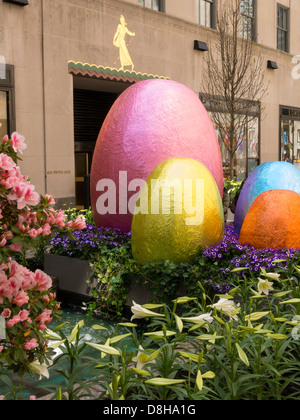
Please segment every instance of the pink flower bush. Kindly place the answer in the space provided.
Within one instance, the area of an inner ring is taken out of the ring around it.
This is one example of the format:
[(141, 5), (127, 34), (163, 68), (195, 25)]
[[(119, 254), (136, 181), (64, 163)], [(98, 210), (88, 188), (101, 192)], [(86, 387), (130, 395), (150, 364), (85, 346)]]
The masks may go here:
[(73, 222), (67, 222), (64, 211), (54, 209), (55, 201), (51, 195), (40, 196), (27, 178), (22, 174), (17, 164), (18, 159), (17, 152), (23, 153), (26, 148), (24, 137), (15, 131), (10, 138), (6, 135), (0, 145), (0, 313), (6, 323), (6, 339), (0, 338), (0, 368), (4, 366), (15, 371), (20, 375), (30, 371), (30, 364), (37, 360), (41, 363), (47, 362), (50, 354), (44, 332), (48, 325), (59, 308), (55, 293), (51, 292), (52, 284), (51, 278), (40, 269), (33, 272), (15, 260), (16, 256), (21, 252), (25, 255), (26, 250), (32, 245), (49, 242), (53, 235), (59, 232), (66, 233), (85, 228), (85, 222), (79, 217)]

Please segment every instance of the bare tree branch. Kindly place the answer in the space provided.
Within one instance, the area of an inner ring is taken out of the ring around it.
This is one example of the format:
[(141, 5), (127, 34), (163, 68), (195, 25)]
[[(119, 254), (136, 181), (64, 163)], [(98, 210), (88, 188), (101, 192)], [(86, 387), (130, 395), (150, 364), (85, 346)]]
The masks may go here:
[(245, 127), (260, 116), (261, 110), (261, 102), (267, 91), (264, 78), (265, 72), (262, 58), (256, 47), (255, 43), (242, 36), (245, 32), (243, 17), (241, 13), (241, 0), (226, 0), (221, 3), (218, 11), (217, 24), (217, 29), (211, 43), (210, 49), (206, 56), (206, 62), (207, 70), (204, 75), (203, 82), (203, 92), (209, 99), (210, 105), (215, 111), (212, 117), (214, 123), (224, 141), (225, 146), (230, 156), (230, 177), (233, 178), (233, 161), (236, 153), (244, 140), (240, 133), (245, 133)]

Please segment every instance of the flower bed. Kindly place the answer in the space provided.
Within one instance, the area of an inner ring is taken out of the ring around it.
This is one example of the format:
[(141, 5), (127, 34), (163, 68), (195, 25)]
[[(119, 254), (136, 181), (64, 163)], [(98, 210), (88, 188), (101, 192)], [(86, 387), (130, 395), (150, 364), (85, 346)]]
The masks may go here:
[[(58, 234), (50, 242), (52, 246), (51, 253), (59, 255), (88, 260), (98, 279), (98, 286), (94, 290), (94, 298), (100, 298), (98, 305), (94, 303), (90, 306), (91, 311), (116, 312), (120, 315), (124, 304), (128, 302), (126, 298), (132, 278), (138, 284), (149, 289), (154, 300), (169, 302), (180, 294), (198, 296), (200, 292), (198, 285), (198, 280), (213, 293), (228, 293), (244, 273), (238, 270), (241, 266), (247, 268), (257, 278), (261, 270), (273, 269), (277, 271), (287, 267), (287, 261), (299, 256), (299, 251), (293, 250), (275, 250), (269, 249), (257, 250), (247, 245), (243, 246), (239, 243), (232, 224), (226, 224), (224, 238), (220, 244), (202, 250), (192, 263), (182, 263), (178, 264), (168, 261), (163, 261), (148, 263), (141, 265), (134, 261), (131, 252), (131, 233), (124, 233), (117, 229), (97, 228), (93, 223), (87, 223), (87, 228), (74, 233), (73, 238), (69, 236)], [(77, 217), (76, 212), (72, 217)]]
[(270, 248), (258, 250), (248, 245), (240, 245), (238, 236), (234, 231), (233, 224), (226, 224), (224, 237), (221, 243), (213, 247), (209, 247), (202, 251), (202, 255), (199, 260), (199, 264), (207, 266), (206, 274), (213, 289), (218, 293), (227, 292), (232, 287), (234, 287), (234, 282), (237, 277), (242, 275), (242, 272), (236, 271), (233, 275), (232, 270), (242, 267), (248, 268), (257, 277), (261, 269), (265, 270), (272, 269), (279, 269), (283, 267), (287, 267), (287, 260), (292, 260), (295, 256), (300, 255), (299, 250), (289, 249), (277, 250)]
[(103, 246), (107, 250), (113, 250), (114, 248), (125, 247), (130, 247), (130, 241), (131, 233), (122, 233), (119, 229), (97, 228), (94, 224), (86, 223), (86, 229), (81, 230), (73, 233), (72, 237), (65, 235), (58, 234), (51, 239), (50, 244), (52, 246), (51, 253), (58, 255), (68, 256), (75, 258), (92, 261), (96, 259), (99, 253), (103, 252)]

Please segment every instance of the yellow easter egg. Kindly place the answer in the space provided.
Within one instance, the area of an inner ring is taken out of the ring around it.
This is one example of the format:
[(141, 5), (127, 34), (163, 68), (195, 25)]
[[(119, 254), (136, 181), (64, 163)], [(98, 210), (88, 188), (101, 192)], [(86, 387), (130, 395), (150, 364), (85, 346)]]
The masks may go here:
[(201, 248), (214, 245), (222, 241), (224, 230), (224, 218), (222, 202), (217, 185), (210, 171), (201, 162), (188, 158), (171, 158), (158, 165), (149, 176), (142, 188), (136, 204), (131, 227), (132, 251), (133, 257), (141, 263), (164, 260), (169, 260), (175, 262), (189, 262), (193, 260)]

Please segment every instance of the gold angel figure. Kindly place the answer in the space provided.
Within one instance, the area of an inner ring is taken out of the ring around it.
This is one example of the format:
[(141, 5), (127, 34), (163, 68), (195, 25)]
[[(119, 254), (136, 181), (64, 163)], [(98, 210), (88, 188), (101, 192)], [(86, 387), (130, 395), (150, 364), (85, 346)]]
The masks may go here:
[(124, 72), (124, 67), (127, 66), (132, 66), (131, 71), (133, 71), (134, 67), (134, 65), (126, 44), (125, 40), (126, 34), (133, 37), (135, 36), (135, 32), (130, 32), (127, 27), (127, 24), (123, 15), (121, 15), (120, 18), (120, 23), (114, 36), (113, 43), (113, 45), (119, 48), (119, 57), (121, 66), (119, 70), (123, 70)]

